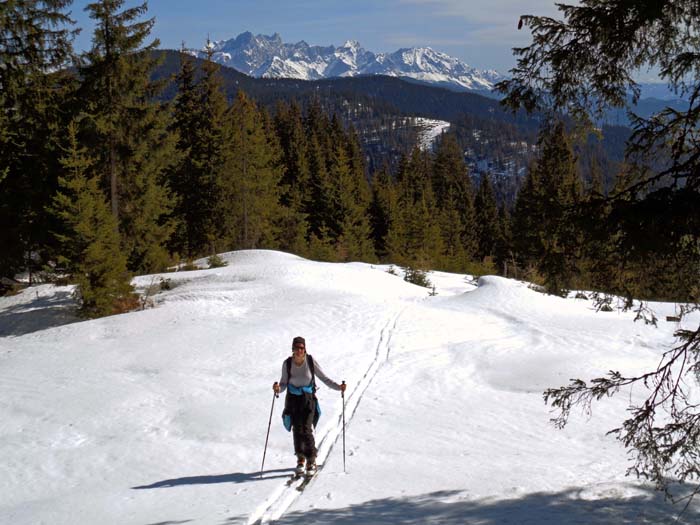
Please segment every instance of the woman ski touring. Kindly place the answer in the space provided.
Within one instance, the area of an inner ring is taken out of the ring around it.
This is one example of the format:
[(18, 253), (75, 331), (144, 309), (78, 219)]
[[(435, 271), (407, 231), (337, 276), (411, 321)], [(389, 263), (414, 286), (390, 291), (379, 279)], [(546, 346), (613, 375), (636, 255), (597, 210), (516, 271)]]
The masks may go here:
[(305, 338), (298, 336), (293, 339), (292, 346), (292, 355), (283, 362), (280, 381), (273, 384), (273, 390), (276, 394), (287, 390), (283, 415), (286, 427), (293, 432), (294, 450), (297, 460), (296, 475), (302, 475), (306, 469), (306, 476), (312, 476), (316, 471), (316, 457), (317, 453), (313, 432), (320, 413), (316, 396), (315, 376), (319, 377), (323, 383), (333, 390), (344, 392), (347, 385), (337, 383), (328, 378), (319, 365), (306, 351)]

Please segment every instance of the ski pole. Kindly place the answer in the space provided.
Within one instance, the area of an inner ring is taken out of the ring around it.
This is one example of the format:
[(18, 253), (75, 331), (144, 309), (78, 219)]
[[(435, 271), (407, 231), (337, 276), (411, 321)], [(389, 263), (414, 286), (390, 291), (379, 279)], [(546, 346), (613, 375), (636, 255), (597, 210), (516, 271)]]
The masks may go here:
[[(343, 445), (343, 461), (344, 473), (346, 473), (345, 460), (345, 405), (344, 390), (342, 390), (341, 395), (343, 403), (342, 418), (342, 423)], [(345, 385), (345, 381), (342, 381), (342, 384)]]
[(275, 400), (278, 396), (278, 393), (274, 392), (273, 393), (272, 406), (271, 408), (268, 425), (263, 456), (260, 474), (260, 478), (262, 478), (266, 453), (271, 425), (272, 418), (274, 407)]

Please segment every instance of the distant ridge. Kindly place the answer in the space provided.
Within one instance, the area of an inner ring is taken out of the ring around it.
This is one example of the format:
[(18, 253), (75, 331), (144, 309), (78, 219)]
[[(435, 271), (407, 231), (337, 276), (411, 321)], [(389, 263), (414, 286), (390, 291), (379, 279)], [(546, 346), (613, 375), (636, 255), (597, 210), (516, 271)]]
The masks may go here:
[[(365, 75), (382, 75), (398, 77), (429, 84), (437, 85), (458, 91), (471, 91), (486, 94), (491, 92), (495, 83), (505, 78), (495, 70), (482, 71), (471, 67), (458, 59), (426, 47), (404, 48), (391, 53), (375, 53), (365, 50), (357, 41), (348, 40), (341, 46), (312, 46), (303, 41), (292, 44), (283, 42), (278, 32), (270, 36), (244, 32), (234, 38), (210, 43), (214, 61), (256, 78), (287, 78), (305, 80), (314, 80)], [(203, 59), (206, 55), (206, 50), (189, 50), (194, 55)]]

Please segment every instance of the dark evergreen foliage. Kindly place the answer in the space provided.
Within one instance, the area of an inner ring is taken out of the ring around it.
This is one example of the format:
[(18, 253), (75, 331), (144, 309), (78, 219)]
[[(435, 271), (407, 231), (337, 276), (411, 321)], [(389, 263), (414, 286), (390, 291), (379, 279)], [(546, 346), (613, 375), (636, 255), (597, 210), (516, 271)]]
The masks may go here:
[(158, 46), (157, 39), (144, 46), (154, 23), (153, 19), (139, 20), (147, 11), (146, 3), (135, 7), (122, 9), (125, 0), (101, 0), (90, 4), (85, 8), (96, 23), (92, 48), (86, 55), (80, 70), (82, 81), (80, 95), (86, 114), (90, 116), (90, 125), (84, 132), (97, 159), (99, 172), (106, 174), (105, 184), (109, 191), (112, 214), (118, 219), (123, 245), (128, 254), (129, 268), (134, 271), (151, 272), (165, 269), (168, 257), (165, 246), (175, 227), (169, 217), (174, 203), (165, 179), (171, 165), (177, 160), (174, 137), (168, 132), (168, 116), (163, 106), (153, 100), (163, 86), (149, 79), (157, 61), (149, 52)]
[[(595, 208), (595, 214), (606, 218), (605, 227), (594, 229), (604, 253), (600, 260), (609, 267), (614, 260), (620, 269), (606, 285), (607, 291), (625, 294), (630, 299), (640, 293), (657, 299), (660, 292), (667, 298), (693, 302), (683, 313), (699, 309), (700, 227), (697, 210), (700, 203), (700, 149), (696, 132), (700, 124), (700, 6), (697, 2), (601, 0), (584, 0), (578, 5), (558, 5), (564, 19), (523, 16), (520, 21), (532, 30), (533, 44), (515, 51), (519, 59), (512, 78), (499, 86), (512, 108), (564, 112), (585, 124), (594, 121), (608, 106), (625, 107), (630, 88), (638, 98), (639, 90), (633, 78), (638, 69), (656, 68), (673, 89), (686, 96), (689, 102), (684, 110), (668, 108), (649, 118), (632, 118), (634, 131), (629, 139), (626, 156), (628, 164), (611, 196)], [(556, 423), (563, 427), (576, 404), (590, 410), (591, 402), (616, 393), (623, 386), (638, 384), (651, 388), (645, 402), (631, 407), (629, 416), (614, 432), (635, 457), (631, 472), (667, 490), (675, 480), (696, 485), (691, 497), (699, 492), (700, 468), (697, 452), (700, 441), (700, 412), (688, 395), (687, 386), (697, 380), (700, 363), (700, 328), (677, 330), (678, 345), (665, 353), (657, 369), (631, 378), (614, 371), (589, 383), (577, 379), (566, 387), (548, 390), (544, 398), (560, 411)]]
[(63, 103), (73, 88), (73, 79), (66, 71), (51, 73), (69, 65), (72, 57), (72, 41), (76, 31), (71, 28), (73, 22), (65, 12), (71, 2), (64, 0), (50, 0), (38, 1), (5, 1), (0, 8), (0, 222), (0, 276), (13, 277), (18, 271), (38, 269), (46, 260), (54, 241), (50, 234), (55, 218), (45, 211), (57, 186), (59, 140), (69, 119)]
[(231, 130), (230, 150), (227, 163), (217, 184), (221, 206), (217, 213), (218, 218), (222, 225), (229, 249), (275, 248), (277, 235), (273, 228), (280, 214), (280, 195), (279, 186), (282, 175), (282, 171), (279, 161), (281, 154), (279, 145), (270, 134), (272, 130), (265, 125), (265, 116), (244, 92), (240, 91), (228, 114), (228, 124)]
[(491, 257), (495, 256), (496, 246), (499, 240), (499, 219), (497, 203), (490, 180), (490, 176), (486, 175), (481, 178), (478, 190), (475, 197), (475, 220), (477, 243), (477, 259), (482, 260), (486, 257)]
[(61, 159), (62, 173), (59, 179), (59, 188), (53, 199), (50, 210), (61, 222), (61, 232), (55, 235), (60, 244), (58, 262), (61, 268), (70, 274), (76, 284), (76, 294), (82, 314), (87, 317), (98, 317), (120, 312), (130, 301), (132, 289), (126, 266), (127, 262), (124, 252), (120, 248), (120, 239), (117, 222), (111, 211), (100, 185), (95, 159), (90, 157), (85, 147), (78, 143), (78, 125), (73, 121), (67, 128), (67, 142), (64, 155)]

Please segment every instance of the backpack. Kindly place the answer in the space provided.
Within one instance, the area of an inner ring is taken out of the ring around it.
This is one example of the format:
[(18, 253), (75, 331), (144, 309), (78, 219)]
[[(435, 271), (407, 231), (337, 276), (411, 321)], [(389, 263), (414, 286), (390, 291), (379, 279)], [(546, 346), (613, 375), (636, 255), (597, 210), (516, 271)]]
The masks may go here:
[[(316, 393), (315, 374), (315, 368), (313, 359), (311, 355), (307, 354), (308, 363), (312, 378), (311, 384), (312, 386), (312, 390), (314, 394)], [(288, 380), (288, 382), (291, 377), (292, 358), (290, 355), (285, 362)]]

